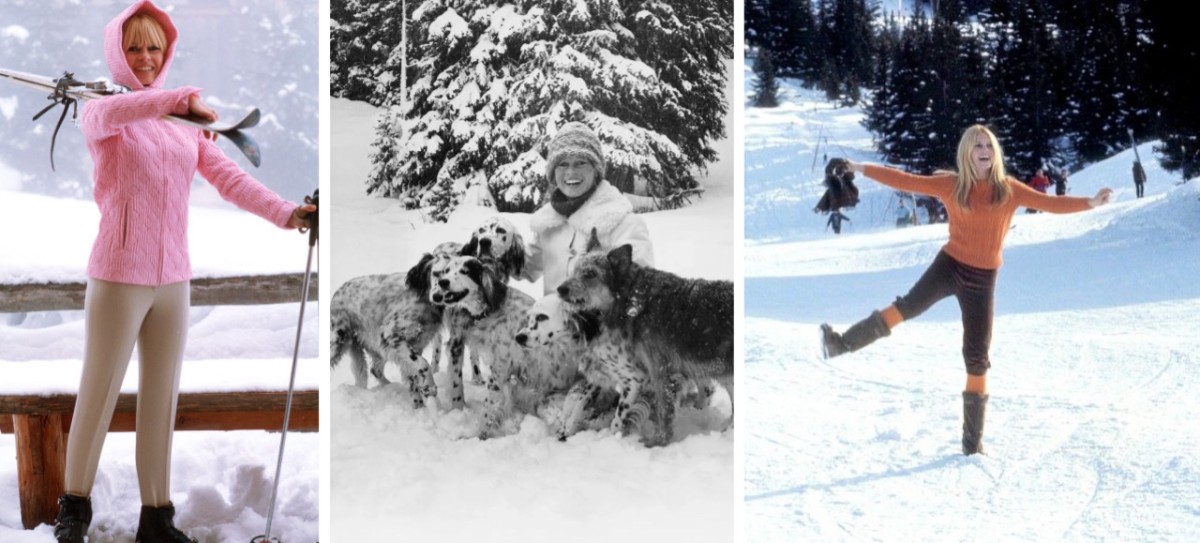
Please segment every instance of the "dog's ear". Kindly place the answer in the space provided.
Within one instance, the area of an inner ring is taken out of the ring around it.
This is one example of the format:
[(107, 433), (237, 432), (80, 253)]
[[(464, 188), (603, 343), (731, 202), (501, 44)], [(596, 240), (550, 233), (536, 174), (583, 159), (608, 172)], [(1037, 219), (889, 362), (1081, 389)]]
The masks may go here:
[(429, 253), (425, 253), (417, 264), (412, 267), (407, 273), (405, 283), (409, 289), (417, 291), (424, 297), (428, 292), (431, 286), (430, 281), (430, 269), (435, 258), (433, 254)]
[(584, 311), (573, 315), (573, 319), (576, 323), (579, 331), (585, 340), (589, 342), (595, 338), (599, 334), (601, 327), (601, 323), (599, 313), (592, 311)]
[(632, 244), (625, 244), (610, 251), (607, 256), (608, 261), (618, 276), (624, 276), (628, 269), (633, 265), (632, 258)]
[(601, 244), (598, 238), (598, 233), (597, 228), (593, 227), (591, 230), (590, 237), (586, 247), (585, 252), (592, 252), (597, 251), (602, 249)]
[(511, 275), (515, 277), (520, 275), (525, 264), (526, 260), (526, 250), (523, 238), (514, 228), (509, 228), (512, 238), (512, 242), (508, 250), (501, 258)]
[(502, 281), (498, 281), (492, 268), (475, 258), (465, 260), (465, 267), (469, 278), (479, 286), (489, 311), (496, 309), (503, 304), (507, 297), (507, 284)]
[(462, 247), (459, 254), (462, 256), (478, 256), (478, 238), (477, 233), (473, 233), (469, 242)]

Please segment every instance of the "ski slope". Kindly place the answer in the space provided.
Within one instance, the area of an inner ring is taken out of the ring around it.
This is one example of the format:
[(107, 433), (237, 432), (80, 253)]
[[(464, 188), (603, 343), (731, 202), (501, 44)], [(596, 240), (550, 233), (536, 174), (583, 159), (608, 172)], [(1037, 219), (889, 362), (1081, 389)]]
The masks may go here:
[[(1104, 185), (1117, 191), (1112, 205), (1075, 215), (1018, 214), (1009, 233), (997, 285), (984, 456), (963, 457), (960, 450), (963, 378), (958, 304), (948, 299), (862, 351), (823, 361), (816, 327), (823, 321), (842, 329), (908, 291), (948, 238), (945, 224), (894, 229), (890, 212), (891, 190), (862, 177), (857, 180), (863, 199), (840, 237), (824, 231), (824, 217), (810, 212), (821, 193), (821, 154), (878, 162), (858, 109), (836, 109), (815, 94), (785, 82), (781, 109), (746, 108), (745, 384), (742, 388), (745, 541), (1200, 541), (1200, 403), (1195, 392), (1200, 383), (1200, 233), (1200, 188), (1160, 169), (1149, 142), (1138, 147), (1149, 176), (1145, 198), (1136, 200), (1130, 171), (1134, 151), (1125, 151), (1070, 176), (1070, 195), (1092, 195)], [(747, 71), (747, 94), (752, 92), (753, 76)]]
[[(725, 543), (734, 539), (734, 431), (721, 431), (732, 413), (728, 396), (719, 391), (707, 411), (680, 410), (675, 444), (647, 449), (632, 436), (622, 438), (606, 430), (584, 431), (558, 443), (552, 426), (532, 415), (507, 420), (508, 436), (479, 441), (483, 387), (466, 383), (467, 410), (450, 410), (448, 394), (441, 394), (438, 407), (416, 410), (394, 364), (385, 368), (392, 385), (380, 386), (371, 376), (368, 390), (355, 387), (348, 359), (331, 372), (330, 477), (330, 534), (338, 541), (383, 539), (523, 542), (680, 541)], [(331, 289), (360, 274), (405, 272), (440, 241), (469, 241), (471, 232), (495, 209), (464, 205), (445, 223), (425, 223), (418, 211), (403, 209), (398, 200), (366, 197), (363, 184), (370, 171), (369, 153), (379, 110), (355, 101), (332, 99), (330, 117), (334, 163), (329, 200), (336, 221), (332, 224)], [(734, 228), (731, 141), (719, 145), (723, 159), (709, 171), (704, 196), (683, 209), (643, 214), (653, 241), (656, 266), (683, 276), (733, 280)], [(528, 214), (504, 213), (527, 241), (531, 237)], [(542, 297), (542, 284), (514, 281), (510, 285), (536, 298)], [(449, 390), (445, 369), (435, 376), (441, 392)]]

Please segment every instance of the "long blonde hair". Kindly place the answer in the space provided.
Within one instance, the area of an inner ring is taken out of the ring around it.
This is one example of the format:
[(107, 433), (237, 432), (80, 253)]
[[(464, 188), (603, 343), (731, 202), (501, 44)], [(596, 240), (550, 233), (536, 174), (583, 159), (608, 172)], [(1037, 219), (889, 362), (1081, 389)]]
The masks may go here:
[(972, 150), (976, 142), (977, 136), (981, 134), (987, 137), (992, 145), (994, 152), (990, 174), (986, 180), (993, 185), (992, 206), (1004, 203), (1011, 195), (1011, 189), (1008, 184), (1004, 163), (1003, 152), (999, 143), (993, 132), (985, 126), (977, 124), (969, 127), (965, 130), (959, 143), (956, 157), (958, 170), (956, 183), (952, 194), (954, 199), (961, 208), (969, 210), (968, 197), (979, 176), (975, 170), (971, 155)]
[(139, 44), (156, 46), (166, 52), (167, 44), (166, 34), (159, 22), (152, 16), (144, 12), (138, 12), (128, 18), (123, 25), (122, 31), (123, 37), (122, 49), (127, 49), (134, 44)]

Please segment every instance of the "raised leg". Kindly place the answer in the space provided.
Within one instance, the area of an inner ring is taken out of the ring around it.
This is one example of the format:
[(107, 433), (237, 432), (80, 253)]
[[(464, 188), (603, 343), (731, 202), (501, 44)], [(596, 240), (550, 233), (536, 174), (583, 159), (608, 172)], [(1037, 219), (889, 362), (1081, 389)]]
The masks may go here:
[(485, 384), (486, 388), (483, 417), (484, 425), (480, 437), (484, 439), (499, 435), (503, 416), (507, 411), (506, 407), (508, 399), (503, 388), (509, 386), (506, 382), (502, 385), (496, 373), (492, 372), (488, 377)]
[(676, 373), (666, 377), (661, 394), (661, 398), (656, 402), (659, 408), (658, 416), (659, 422), (657, 439), (653, 445), (665, 446), (672, 442), (675, 422), (675, 410), (677, 405), (679, 394), (685, 378), (682, 374)]
[[(374, 376), (380, 385), (387, 385), (392, 382), (386, 378), (384, 370), (388, 359), (384, 356), (380, 355), (372, 354), (371, 359), (371, 367), (370, 372), (372, 376)], [(363, 387), (366, 387), (366, 381), (365, 370), (362, 377), (363, 381)], [(358, 378), (358, 374), (356, 371), (356, 379)]]
[(627, 375), (618, 379), (615, 386), (619, 399), (612, 425), (612, 429), (625, 436), (632, 430), (636, 428), (640, 421), (634, 415), (633, 406), (638, 399), (645, 381), (645, 377), (641, 375)]
[(560, 441), (564, 441), (570, 436), (577, 432), (587, 415), (587, 407), (601, 391), (600, 387), (589, 383), (585, 380), (580, 380), (570, 388), (564, 401), (562, 418), (560, 427), (558, 431), (558, 437)]
[(463, 360), (465, 348), (465, 338), (460, 335), (452, 335), (447, 343), (447, 350), (449, 353), (449, 361), (447, 366), (450, 380), (451, 409), (461, 409), (465, 407), (465, 399), (462, 374)]

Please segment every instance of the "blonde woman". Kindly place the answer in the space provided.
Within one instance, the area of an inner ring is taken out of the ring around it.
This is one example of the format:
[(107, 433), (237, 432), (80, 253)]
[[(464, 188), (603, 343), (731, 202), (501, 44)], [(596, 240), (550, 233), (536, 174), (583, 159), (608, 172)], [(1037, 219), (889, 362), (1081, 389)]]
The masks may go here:
[(105, 57), (115, 82), (130, 88), (131, 92), (86, 103), (81, 118), (81, 127), (94, 162), (94, 196), (101, 213), (100, 225), (87, 268), (88, 284), (85, 296), (85, 348), (81, 380), (67, 445), (65, 485), (54, 532), (59, 543), (82, 543), (92, 519), (91, 494), (102, 448), (134, 344), (139, 348), (140, 374), (136, 420), (136, 464), (142, 505), (136, 541), (185, 543), (192, 540), (173, 525), (174, 507), (170, 500), (170, 459), (181, 366), (187, 332), (191, 270), (187, 247), (187, 203), (192, 178), (197, 172), (215, 186), (222, 197), (284, 229), (304, 226), (316, 206), (294, 204), (279, 197), (244, 172), (215, 146), (209, 133), (160, 120), (166, 114), (192, 114), (216, 121), (216, 114), (200, 97), (200, 89), (163, 87), (174, 54), (177, 32), (168, 14), (147, 0), (139, 0), (125, 9), (104, 28)]
[(987, 398), (986, 374), (990, 366), (988, 355), (992, 331), (994, 289), (998, 270), (1002, 263), (1002, 246), (1016, 209), (1024, 207), (1056, 213), (1080, 212), (1108, 203), (1112, 190), (1104, 187), (1093, 197), (1056, 197), (1039, 192), (1006, 175), (1001, 147), (992, 131), (980, 124), (966, 128), (957, 149), (957, 171), (927, 176), (912, 175), (891, 168), (836, 159), (838, 167), (850, 169), (898, 190), (937, 197), (944, 202), (948, 215), (949, 239), (927, 270), (907, 294), (841, 333), (836, 332), (827, 324), (821, 324), (825, 356), (832, 357), (858, 350), (884, 336), (903, 321), (915, 318), (945, 297), (956, 296), (962, 313), (963, 331), (962, 349), (967, 375), (963, 399), (964, 419), (962, 449), (965, 456), (983, 452), (982, 436)]
[(567, 277), (572, 261), (586, 251), (592, 229), (596, 230), (601, 246), (607, 250), (629, 243), (633, 250), (633, 260), (642, 266), (653, 266), (653, 248), (646, 223), (636, 214), (630, 201), (604, 178), (606, 165), (600, 140), (593, 130), (581, 122), (569, 122), (560, 127), (549, 143), (545, 176), (547, 180), (546, 203), (531, 215), (530, 225), (534, 235), (527, 248), (527, 259), (523, 277), (531, 282), (543, 277), (544, 294), (552, 294)]

